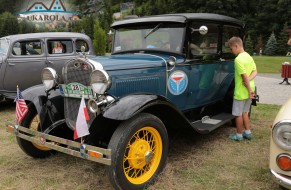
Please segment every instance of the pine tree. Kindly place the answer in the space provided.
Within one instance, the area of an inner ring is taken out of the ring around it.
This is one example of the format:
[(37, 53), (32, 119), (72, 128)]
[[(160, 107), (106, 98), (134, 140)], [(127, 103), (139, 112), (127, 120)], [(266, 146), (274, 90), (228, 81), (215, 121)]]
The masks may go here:
[(289, 36), (287, 32), (285, 31), (289, 28), (288, 27), (287, 23), (285, 23), (283, 29), (280, 33), (278, 37), (278, 51), (277, 51), (279, 55), (286, 55), (288, 51), (288, 46), (287, 42), (289, 38)]
[(105, 31), (101, 28), (98, 20), (96, 20), (94, 26), (94, 34), (93, 45), (96, 55), (105, 55), (106, 51), (106, 35)]
[(90, 16), (84, 16), (82, 19), (81, 23), (82, 29), (84, 29), (86, 35), (87, 35), (91, 38), (93, 38), (94, 30), (94, 20), (93, 15), (88, 15)]
[(249, 53), (251, 55), (252, 55), (254, 51), (252, 41), (250, 35), (248, 35), (248, 38), (247, 36), (245, 47), (246, 45), (245, 50), (245, 51)]
[(267, 55), (276, 55), (277, 51), (277, 42), (274, 32), (272, 32), (267, 42), (264, 53)]

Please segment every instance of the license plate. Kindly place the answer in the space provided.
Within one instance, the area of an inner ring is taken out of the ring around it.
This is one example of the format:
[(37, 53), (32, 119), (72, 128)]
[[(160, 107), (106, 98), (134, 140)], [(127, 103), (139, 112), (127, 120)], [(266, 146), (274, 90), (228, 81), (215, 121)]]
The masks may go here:
[(61, 84), (60, 87), (60, 91), (63, 96), (66, 97), (81, 98), (84, 93), (84, 95), (85, 98), (93, 98), (93, 92), (90, 86), (85, 86), (79, 83), (72, 83), (65, 85), (66, 84)]

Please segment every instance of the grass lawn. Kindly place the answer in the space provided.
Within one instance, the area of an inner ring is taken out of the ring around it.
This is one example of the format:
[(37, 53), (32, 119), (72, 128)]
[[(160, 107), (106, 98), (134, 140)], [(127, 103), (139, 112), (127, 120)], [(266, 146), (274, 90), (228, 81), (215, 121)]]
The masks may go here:
[(291, 63), (291, 57), (281, 56), (253, 56), (253, 58), (257, 66), (258, 73), (280, 73), (281, 71), (281, 66), (283, 62), (287, 62), (286, 61)]
[[(227, 135), (234, 132), (236, 128), (226, 125), (206, 135), (197, 134), (192, 129), (176, 131), (170, 135), (170, 140), (168, 160), (166, 167), (159, 177), (157, 181), (149, 190), (191, 190), (195, 189), (216, 190), (245, 190), (254, 189), (258, 190), (275, 189), (279, 189), (277, 184), (272, 181), (269, 169), (269, 162), (270, 126), (280, 106), (259, 104), (257, 107), (254, 107), (251, 116), (254, 139), (249, 141), (235, 142), (228, 139)], [(107, 177), (107, 166), (60, 153), (49, 158), (43, 159), (34, 159), (26, 155), (19, 147), (13, 135), (5, 132), (5, 121), (15, 121), (15, 106), (13, 103), (9, 105), (4, 105), (0, 103), (0, 143), (1, 147), (0, 156), (0, 190), (23, 189), (75, 189), (80, 190), (91, 189), (102, 190), (113, 189)]]

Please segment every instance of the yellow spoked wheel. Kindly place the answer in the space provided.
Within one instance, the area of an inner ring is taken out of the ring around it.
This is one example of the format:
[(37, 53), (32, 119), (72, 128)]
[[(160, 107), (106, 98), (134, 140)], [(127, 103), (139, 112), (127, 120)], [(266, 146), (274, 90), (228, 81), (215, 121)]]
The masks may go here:
[[(38, 131), (39, 126), (40, 122), (38, 116), (39, 115), (35, 115), (33, 119), (32, 119), (28, 128), (32, 129), (33, 130)], [(46, 151), (50, 150), (52, 149), (42, 146), (41, 146), (35, 143), (32, 143), (35, 147), (41, 150)]]
[[(16, 138), (18, 143), (18, 144), (23, 151), (28, 155), (35, 158), (44, 158), (49, 156), (56, 153), (55, 152), (55, 151), (43, 146), (25, 140), (18, 137)], [(28, 104), (28, 111), (21, 123), (21, 126), (34, 130), (38, 131), (39, 129), (40, 123), (37, 112), (33, 104), (29, 103), (31, 104)]]
[(148, 126), (139, 130), (133, 135), (128, 144), (125, 152), (123, 164), (124, 172), (127, 178), (131, 183), (136, 184), (142, 184), (149, 180), (155, 173), (159, 165), (162, 156), (162, 152), (163, 146), (161, 137), (158, 131), (152, 127)]
[(116, 130), (112, 136), (108, 147), (112, 150), (111, 161), (111, 165), (109, 168), (109, 178), (115, 189), (125, 189), (129, 190), (132, 189), (136, 190), (145, 188), (151, 184), (164, 167), (166, 162), (168, 150), (168, 137), (166, 129), (161, 120), (152, 114), (145, 113), (141, 113), (128, 120), (123, 122)]

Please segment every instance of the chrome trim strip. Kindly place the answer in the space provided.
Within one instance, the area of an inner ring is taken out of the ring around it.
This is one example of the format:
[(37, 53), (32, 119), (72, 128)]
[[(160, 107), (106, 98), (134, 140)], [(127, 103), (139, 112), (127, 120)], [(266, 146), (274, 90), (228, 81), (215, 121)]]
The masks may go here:
[(270, 172), (271, 170), (273, 180), (282, 186), (287, 187), (285, 188), (291, 189), (291, 180), (285, 177), (284, 177), (281, 175), (277, 173), (271, 169)]

